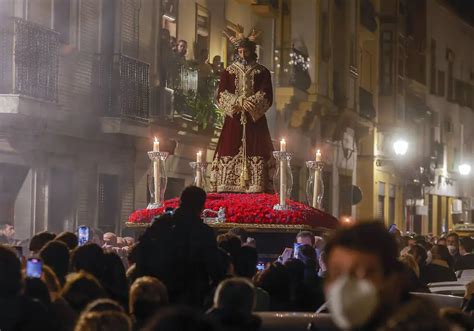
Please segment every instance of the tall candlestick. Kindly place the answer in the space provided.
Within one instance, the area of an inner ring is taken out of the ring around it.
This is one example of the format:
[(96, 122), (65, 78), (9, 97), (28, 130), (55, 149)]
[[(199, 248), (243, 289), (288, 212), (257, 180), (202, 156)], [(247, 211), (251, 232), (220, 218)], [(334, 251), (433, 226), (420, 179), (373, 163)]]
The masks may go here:
[[(161, 191), (160, 182), (160, 176), (161, 178), (160, 171), (160, 160), (161, 159), (157, 158), (153, 161), (153, 166), (154, 186), (154, 195), (155, 193), (154, 200), (155, 204), (159, 204), (160, 202), (160, 189)], [(159, 142), (155, 136), (153, 146), (153, 151), (155, 152), (159, 152)]]
[[(318, 204), (319, 186), (318, 186), (320, 179), (319, 169), (317, 166), (314, 172), (313, 194), (313, 197), (312, 206), (315, 208), (319, 207)], [(321, 153), (319, 149), (318, 149), (316, 153), (316, 162), (321, 162)]]
[(196, 170), (196, 186), (201, 187), (202, 185), (202, 178), (201, 169), (202, 157), (202, 153), (200, 150), (196, 155), (196, 163), (197, 161)]
[[(286, 180), (286, 166), (285, 161), (286, 163), (286, 158), (281, 156), (280, 161), (280, 197), (279, 195), (280, 201), (280, 205), (285, 207), (286, 203), (286, 189), (287, 185)], [(286, 152), (286, 142), (283, 138), (280, 142), (280, 151), (282, 152)]]

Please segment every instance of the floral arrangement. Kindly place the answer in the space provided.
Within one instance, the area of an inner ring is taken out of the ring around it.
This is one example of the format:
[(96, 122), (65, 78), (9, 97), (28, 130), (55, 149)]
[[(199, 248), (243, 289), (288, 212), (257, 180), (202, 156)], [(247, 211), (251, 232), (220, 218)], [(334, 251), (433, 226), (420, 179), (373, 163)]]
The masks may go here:
[[(232, 194), (208, 193), (205, 208), (213, 210), (217, 212), (221, 206), (225, 208), (226, 218), (226, 223), (251, 224), (268, 224), (291, 225), (308, 225), (314, 227), (319, 227), (334, 228), (338, 226), (338, 220), (332, 216), (324, 212), (301, 203), (294, 201), (288, 199), (287, 203), (292, 209), (285, 211), (276, 211), (272, 207), (279, 202), (278, 195), (274, 194)], [(154, 217), (163, 214), (166, 208), (177, 208), (179, 205), (179, 197), (164, 201), (164, 206), (156, 209), (149, 209), (138, 210), (132, 213), (129, 218), (129, 222), (138, 224), (143, 223), (150, 223)]]

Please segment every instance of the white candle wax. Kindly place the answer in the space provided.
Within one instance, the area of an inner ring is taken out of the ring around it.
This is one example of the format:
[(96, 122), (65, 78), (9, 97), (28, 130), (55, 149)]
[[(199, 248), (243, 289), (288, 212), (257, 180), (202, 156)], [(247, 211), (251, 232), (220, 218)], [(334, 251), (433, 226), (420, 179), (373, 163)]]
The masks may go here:
[(286, 150), (286, 143), (285, 139), (282, 139), (280, 142), (280, 150), (281, 152), (285, 152)]
[[(158, 158), (153, 161), (153, 167), (154, 187), (154, 194), (155, 192), (154, 200), (155, 204), (159, 204), (160, 202), (160, 190), (161, 192), (160, 179), (161, 176), (160, 171), (160, 162), (159, 158)], [(159, 146), (159, 142), (156, 137), (155, 137), (153, 145), (153, 150), (154, 152), (158, 152), (160, 151)]]
[(155, 136), (153, 146), (153, 150), (154, 152), (158, 152), (160, 151), (160, 147), (159, 142)]
[(198, 163), (196, 166), (196, 186), (201, 187), (202, 185), (202, 179), (201, 168), (199, 164), (200, 163), (202, 162), (202, 153), (200, 150), (196, 155), (196, 162)]
[[(287, 188), (286, 179), (286, 158), (282, 157), (280, 160), (280, 187), (279, 204), (282, 206), (286, 205), (286, 186)], [(280, 142), (280, 151), (282, 152), (286, 152), (286, 142), (284, 138)]]

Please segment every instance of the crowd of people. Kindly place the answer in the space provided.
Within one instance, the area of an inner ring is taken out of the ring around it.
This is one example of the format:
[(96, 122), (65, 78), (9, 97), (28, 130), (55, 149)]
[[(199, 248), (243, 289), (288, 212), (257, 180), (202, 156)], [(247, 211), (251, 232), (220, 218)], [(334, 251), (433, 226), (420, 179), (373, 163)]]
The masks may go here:
[[(456, 280), (455, 270), (474, 269), (473, 238), (459, 238), (454, 232), (439, 238), (420, 236), (404, 236), (394, 226), (388, 231), (381, 222), (358, 223), (321, 236), (303, 230), (296, 237), (295, 249), (287, 247), (278, 259), (261, 266), (255, 240), (249, 237), (245, 230), (236, 228), (217, 236), (200, 218), (207, 194), (198, 187), (188, 187), (182, 192), (179, 208), (156, 219), (137, 240), (92, 230), (89, 243), (79, 246), (77, 235), (68, 231), (57, 235), (49, 232), (38, 233), (29, 241), (28, 252), (18, 253), (12, 225), (0, 225), (0, 330), (73, 330), (77, 331), (140, 330), (261, 330), (262, 322), (256, 311), (329, 311), (336, 328), (348, 330), (473, 330), (470, 314), (474, 303), (471, 299), (474, 285), (468, 283), (463, 310), (447, 309), (439, 311), (431, 302), (410, 294), (414, 292), (429, 292), (428, 283)], [(41, 277), (30, 277), (25, 271), (25, 257), (33, 257), (43, 262)]]

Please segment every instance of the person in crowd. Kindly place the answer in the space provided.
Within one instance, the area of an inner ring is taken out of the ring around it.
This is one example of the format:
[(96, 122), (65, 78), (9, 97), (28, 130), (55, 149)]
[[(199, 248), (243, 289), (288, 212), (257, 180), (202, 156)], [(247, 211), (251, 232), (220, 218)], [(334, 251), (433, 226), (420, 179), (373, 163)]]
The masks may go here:
[(296, 242), (300, 244), (309, 245), (313, 247), (314, 247), (315, 242), (315, 238), (313, 234), (309, 231), (301, 231), (297, 234), (296, 238)]
[(129, 248), (133, 246), (135, 243), (135, 239), (133, 237), (127, 236), (122, 238), (125, 240), (126, 244)]
[(233, 262), (234, 261), (241, 247), (242, 243), (240, 239), (235, 235), (229, 233), (225, 233), (217, 236), (217, 243), (218, 247), (224, 250), (229, 253), (232, 258)]
[[(414, 259), (417, 264), (419, 273), (419, 276), (425, 272), (424, 269), (427, 263), (427, 261), (428, 255), (426, 250), (423, 246), (419, 245), (415, 245), (411, 246), (407, 246), (408, 250), (407, 249), (407, 254), (412, 255)], [(405, 254), (401, 254), (402, 258)]]
[(287, 311), (291, 309), (290, 296), (290, 286), (291, 278), (287, 268), (279, 263), (274, 263), (257, 275), (255, 285), (266, 291), (270, 297), (270, 311)]
[(261, 323), (261, 319), (257, 316), (252, 314), (255, 302), (255, 293), (253, 284), (248, 280), (244, 278), (233, 278), (222, 281), (219, 285), (214, 296), (214, 304), (212, 309), (208, 312), (208, 316), (213, 320), (220, 324), (223, 330), (242, 331), (246, 331), (259, 330)]
[(231, 229), (227, 232), (230, 234), (238, 237), (243, 245), (246, 243), (249, 237), (248, 233), (245, 229), (238, 227), (236, 227)]
[(176, 330), (185, 331), (215, 331), (220, 330), (218, 326), (211, 322), (206, 316), (199, 312), (188, 307), (175, 307), (171, 308), (167, 308), (157, 313), (142, 331), (172, 331)]
[(453, 257), (454, 261), (455, 261), (460, 257), (459, 246), (459, 235), (454, 232), (450, 232), (446, 237), (447, 247), (451, 256)]
[(43, 261), (44, 265), (50, 266), (55, 273), (62, 287), (65, 283), (65, 279), (67, 274), (69, 270), (70, 256), (68, 247), (61, 241), (54, 240), (49, 242), (40, 250), (39, 255)]
[(219, 267), (221, 271), (221, 274), (224, 274), (224, 278), (228, 278), (233, 276), (235, 272), (235, 262), (230, 253), (229, 253), (225, 250), (222, 248), (218, 247), (218, 259)]
[(10, 223), (2, 223), (4, 224), (0, 224), (0, 244), (10, 245), (14, 245), (15, 243), (15, 238), (14, 240), (15, 232), (14, 225)]
[(402, 274), (406, 283), (408, 284), (409, 290), (411, 292), (418, 292), (429, 293), (430, 291), (426, 284), (423, 283), (420, 279), (420, 268), (417, 262), (413, 256), (409, 254), (407, 254), (400, 257), (399, 261), (403, 263), (405, 267)]
[(178, 62), (182, 62), (184, 65), (184, 63), (186, 60), (186, 56), (188, 48), (188, 45), (186, 40), (181, 39), (181, 40), (178, 41), (176, 48), (176, 57), (178, 58)]
[(104, 253), (100, 246), (96, 244), (92, 243), (88, 243), (83, 246), (79, 246), (72, 252), (71, 261), (71, 269), (76, 272), (81, 271), (85, 271), (91, 274), (100, 281), (104, 275), (104, 269), (105, 265), (104, 258)]
[(76, 248), (78, 244), (78, 239), (77, 235), (72, 232), (66, 232), (68, 231), (60, 233), (56, 236), (55, 240), (65, 243), (70, 251), (74, 250)]
[(308, 311), (314, 311), (320, 307), (324, 302), (323, 286), (322, 281), (318, 275), (319, 267), (316, 257), (316, 252), (312, 245), (302, 245), (298, 253), (297, 259), (303, 262), (303, 280), (302, 285), (306, 294), (301, 300), (300, 305), (301, 309)]
[(68, 275), (65, 286), (62, 290), (61, 295), (69, 304), (74, 311), (78, 314), (90, 303), (99, 298), (107, 298), (107, 293), (100, 283), (93, 275), (83, 271)]
[(45, 283), (41, 278), (31, 278), (27, 277), (25, 280), (24, 295), (34, 300), (38, 300), (49, 312), (51, 309), (51, 305), (52, 303), (48, 287)]
[(129, 310), (133, 322), (134, 330), (141, 330), (150, 319), (153, 316), (161, 309), (169, 305), (169, 300), (167, 290), (164, 284), (154, 277), (144, 276), (135, 280), (130, 289)]
[[(256, 275), (257, 271), (258, 256), (257, 251), (255, 248), (248, 246), (242, 246), (239, 251), (236, 257), (235, 262), (235, 273), (238, 277), (242, 277), (252, 281)], [(268, 292), (257, 286), (255, 289), (255, 304), (254, 311), (268, 311), (270, 306), (270, 298)]]
[(129, 317), (125, 313), (121, 312), (111, 311), (105, 312), (91, 312), (81, 315), (74, 330), (75, 331), (131, 331), (131, 322)]
[(24, 281), (21, 269), (21, 263), (13, 250), (0, 244), (0, 330), (5, 331), (15, 331), (52, 330), (53, 328), (51, 317), (45, 307), (38, 301), (25, 296), (22, 292)]
[(31, 256), (37, 256), (40, 250), (49, 242), (54, 240), (56, 236), (56, 235), (50, 232), (44, 231), (36, 234), (32, 237), (29, 244), (29, 248)]
[[(325, 285), (326, 297), (333, 321), (340, 329), (387, 330), (402, 330), (401, 328), (389, 329), (393, 325), (398, 326), (416, 318), (417, 315), (427, 318), (432, 322), (434, 317), (428, 317), (429, 314), (436, 316), (436, 309), (427, 302), (417, 303), (418, 298), (412, 297), (409, 293), (409, 288), (403, 281), (402, 273), (403, 265), (397, 261), (398, 251), (398, 246), (392, 235), (387, 231), (381, 222), (374, 221), (360, 223), (337, 230), (326, 246), (327, 271)], [(425, 327), (416, 330), (431, 330)], [(411, 314), (404, 314), (407, 310)]]
[(431, 251), (432, 255), (432, 259), (431, 263), (427, 264), (424, 269), (420, 269), (420, 278), (422, 282), (426, 284), (436, 282), (452, 281), (456, 281), (457, 277), (452, 268), (449, 264), (450, 260), (450, 253), (446, 246), (438, 245), (434, 245)]
[(461, 270), (474, 269), (474, 240), (470, 237), (465, 237), (460, 239), (460, 244), (459, 248), (460, 256), (455, 262), (455, 270)]
[(118, 255), (112, 252), (104, 253), (104, 266), (103, 275), (100, 280), (102, 285), (107, 292), (109, 297), (114, 300), (118, 302), (126, 309), (128, 306), (128, 282), (126, 276), (126, 272), (122, 261)]
[(54, 301), (53, 302), (59, 298), (62, 287), (54, 271), (47, 265), (43, 265), (41, 278), (44, 282), (48, 288), (49, 294), (50, 292), (51, 301)]
[(436, 242), (436, 244), (440, 245), (447, 246), (447, 241), (446, 237), (442, 236), (443, 237), (438, 238)]
[(172, 303), (180, 303), (200, 307), (211, 288), (211, 282), (217, 284), (224, 276), (219, 266), (216, 240), (212, 229), (202, 221), (201, 216), (206, 199), (206, 192), (199, 187), (190, 186), (183, 191), (180, 198), (180, 205), (173, 215), (163, 215), (156, 219), (139, 240), (136, 267), (138, 276), (150, 275), (160, 279), (166, 286)]
[(113, 247), (117, 247), (117, 235), (111, 232), (106, 232), (108, 233), (104, 233), (103, 238), (104, 243), (104, 247), (108, 246)]
[(86, 306), (82, 312), (82, 314), (88, 313), (91, 312), (105, 312), (110, 311), (121, 312), (125, 312), (124, 308), (116, 301), (108, 298), (104, 298), (102, 299), (98, 299), (90, 303)]
[(440, 311), (440, 316), (448, 323), (449, 327), (448, 331), (470, 331), (474, 330), (474, 322), (472, 319), (472, 317), (461, 310), (456, 308), (442, 308)]
[(217, 55), (213, 57), (211, 65), (212, 67), (212, 73), (217, 76), (221, 76), (220, 75), (224, 69), (223, 66), (223, 64), (221, 60), (221, 56)]

